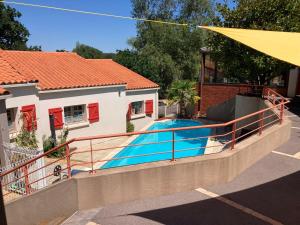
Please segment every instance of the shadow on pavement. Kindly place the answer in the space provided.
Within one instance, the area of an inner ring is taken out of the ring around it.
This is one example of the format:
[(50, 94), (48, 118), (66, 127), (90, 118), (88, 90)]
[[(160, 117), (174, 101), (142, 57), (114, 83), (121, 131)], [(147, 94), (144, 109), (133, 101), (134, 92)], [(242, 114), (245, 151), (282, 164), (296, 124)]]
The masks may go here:
[[(300, 225), (300, 171), (281, 178), (252, 188), (229, 194), (223, 196), (253, 210), (280, 222), (287, 225)], [(132, 215), (141, 217), (167, 225), (246, 225), (269, 224), (253, 216), (243, 212), (219, 201), (216, 199), (209, 199), (202, 201), (171, 207), (131, 214)]]

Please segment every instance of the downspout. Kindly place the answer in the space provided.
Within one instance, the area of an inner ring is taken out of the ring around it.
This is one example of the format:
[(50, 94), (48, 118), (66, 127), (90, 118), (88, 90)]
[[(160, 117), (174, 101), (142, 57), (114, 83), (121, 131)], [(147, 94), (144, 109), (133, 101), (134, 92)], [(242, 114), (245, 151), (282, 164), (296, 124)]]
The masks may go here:
[[(7, 117), (6, 106), (6, 102), (5, 102), (7, 98), (11, 97), (11, 95), (4, 95), (0, 96), (0, 153), (1, 167), (5, 167), (6, 166), (8, 162), (7, 162), (3, 143), (9, 143), (9, 131)], [(0, 224), (7, 225), (7, 221), (6, 217), (4, 201), (2, 190), (2, 182), (0, 179)]]
[(203, 99), (203, 86), (205, 74), (205, 56), (206, 58), (205, 52), (201, 50), (202, 57), (201, 61), (201, 65), (200, 82), (200, 90), (199, 94), (201, 98), (200, 99), (200, 104), (198, 104), (198, 112), (199, 110), (202, 114), (203, 112), (202, 113)]
[(9, 136), (9, 132), (6, 108), (6, 99), (12, 96), (10, 95), (3, 95), (1, 96), (0, 97), (0, 161), (1, 167), (5, 167), (7, 164), (8, 163), (6, 157), (4, 149), (4, 143), (9, 143), (10, 141)]

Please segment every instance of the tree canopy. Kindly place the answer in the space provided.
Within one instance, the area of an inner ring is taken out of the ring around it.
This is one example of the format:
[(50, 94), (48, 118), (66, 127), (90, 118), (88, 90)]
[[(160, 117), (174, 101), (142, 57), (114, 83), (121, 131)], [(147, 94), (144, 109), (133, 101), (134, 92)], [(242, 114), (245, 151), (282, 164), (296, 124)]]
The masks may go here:
[[(84, 58), (89, 59), (102, 59), (106, 58), (110, 59), (114, 57), (115, 53), (104, 53), (100, 50), (96, 48), (92, 47), (88, 45), (82, 44), (78, 42), (77, 41), (75, 48), (71, 51), (76, 52), (76, 53)], [(62, 49), (61, 50), (57, 50), (57, 52), (62, 52), (67, 50)]]
[(77, 42), (75, 48), (71, 51), (76, 52), (76, 53), (84, 58), (89, 59), (101, 59), (102, 57), (103, 52), (98, 49), (95, 48), (81, 43)]
[[(218, 4), (216, 8), (217, 14), (212, 23), (217, 26), (252, 29), (279, 31), (300, 32), (300, 1), (290, 0), (281, 1), (283, 0), (235, 0), (235, 7), (230, 7), (226, 4)], [(259, 52), (218, 34), (211, 34), (209, 40), (209, 45), (212, 50), (212, 58), (218, 61), (220, 67), (224, 72), (224, 76), (235, 79), (241, 82), (248, 81), (263, 84), (268, 84), (273, 77), (287, 73), (290, 69), (290, 65)]]
[(158, 83), (161, 87), (161, 95), (164, 95), (166, 90), (173, 80), (180, 79), (187, 79), (194, 80), (198, 77), (200, 64), (200, 57), (199, 50), (204, 44), (205, 34), (202, 30), (197, 29), (195, 25), (203, 24), (209, 22), (212, 14), (212, 3), (208, 0), (149, 0), (145, 1), (141, 0), (132, 0), (132, 16), (135, 17), (191, 24), (188, 26), (178, 26), (145, 22), (137, 22), (137, 36), (128, 41), (133, 48), (118, 52), (115, 58), (116, 61)]
[(1, 49), (10, 50), (21, 50), (38, 51), (42, 51), (41, 46), (27, 46), (27, 42), (30, 35), (29, 31), (27, 29), (19, 20), (19, 19), (22, 15), (20, 12), (13, 8), (9, 6), (7, 6), (2, 3), (0, 3), (0, 47)]
[(0, 3), (0, 48), (5, 49), (11, 50), (13, 49), (24, 50), (27, 48), (26, 44), (28, 40), (29, 34), (30, 36), (29, 31), (25, 28), (23, 24), (22, 24), (17, 20), (21, 17), (21, 13), (19, 12), (15, 9), (9, 6), (7, 6), (2, 3)]
[(169, 104), (179, 104), (180, 111), (179, 114), (182, 118), (183, 117), (187, 116), (187, 110), (189, 106), (192, 106), (200, 100), (200, 98), (197, 94), (196, 86), (196, 82), (191, 81), (187, 80), (177, 80), (173, 82), (172, 83), (167, 93), (168, 101)]

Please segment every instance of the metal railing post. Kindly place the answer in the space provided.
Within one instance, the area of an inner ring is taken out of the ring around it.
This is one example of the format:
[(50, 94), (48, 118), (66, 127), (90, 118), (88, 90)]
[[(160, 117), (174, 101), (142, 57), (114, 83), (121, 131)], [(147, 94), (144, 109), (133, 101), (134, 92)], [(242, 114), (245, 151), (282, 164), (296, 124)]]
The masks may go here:
[(66, 154), (67, 166), (67, 170), (68, 178), (72, 177), (71, 176), (71, 166), (70, 153), (70, 149), (68, 143), (66, 146)]
[(284, 104), (284, 99), (282, 99), (280, 103), (281, 103), (280, 108), (280, 124), (282, 124), (284, 113), (284, 106), (283, 102)]
[(175, 131), (172, 131), (172, 157), (171, 161), (175, 161)]
[(94, 167), (93, 163), (94, 165), (93, 156), (93, 151), (92, 144), (92, 140), (90, 140), (90, 157), (91, 169), (90, 174), (94, 174), (95, 172)]
[(26, 164), (23, 168), (25, 181), (25, 191), (26, 195), (30, 194), (30, 186), (29, 182), (28, 169)]
[(232, 132), (232, 136), (231, 149), (235, 149), (234, 148), (236, 141), (236, 122), (234, 122), (233, 125)]
[(2, 180), (0, 176), (0, 224), (7, 225), (7, 222), (5, 209), (4, 200), (3, 194), (4, 194), (2, 190)]
[(167, 106), (165, 106), (164, 109), (164, 117), (167, 117)]
[(261, 135), (263, 130), (264, 122), (264, 112), (262, 112), (261, 114), (260, 112), (259, 119), (260, 117), (259, 128), (259, 135)]

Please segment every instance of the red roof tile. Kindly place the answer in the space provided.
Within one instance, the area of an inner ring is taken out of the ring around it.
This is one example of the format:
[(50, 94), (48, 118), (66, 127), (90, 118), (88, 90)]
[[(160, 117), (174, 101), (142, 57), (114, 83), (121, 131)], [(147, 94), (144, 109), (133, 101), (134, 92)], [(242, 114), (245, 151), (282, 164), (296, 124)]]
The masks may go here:
[(5, 95), (9, 94), (9, 91), (5, 90), (4, 88), (0, 87), (0, 95)]
[[(0, 56), (0, 85), (9, 84), (16, 84), (32, 82), (34, 80), (29, 79), (22, 75), (9, 64), (5, 59)], [(1, 49), (0, 51), (1, 53)]]
[[(0, 50), (0, 67), (1, 75), (2, 83), (13, 83), (14, 80), (18, 81), (22, 81), (22, 77), (26, 80), (38, 80), (38, 87), (44, 90), (74, 88), (100, 86), (115, 85), (125, 84), (126, 83), (116, 77), (112, 77), (108, 74), (104, 73), (95, 66), (94, 66), (87, 60), (74, 53), (60, 52), (42, 52), (20, 51), (8, 51)], [(10, 68), (6, 67), (10, 66)]]
[(88, 61), (95, 65), (101, 72), (108, 75), (112, 77), (116, 77), (120, 79), (127, 84), (127, 85), (126, 89), (130, 90), (137, 89), (154, 88), (158, 88), (160, 86), (159, 85), (146, 78), (135, 72), (117, 63), (110, 59), (90, 59)]

